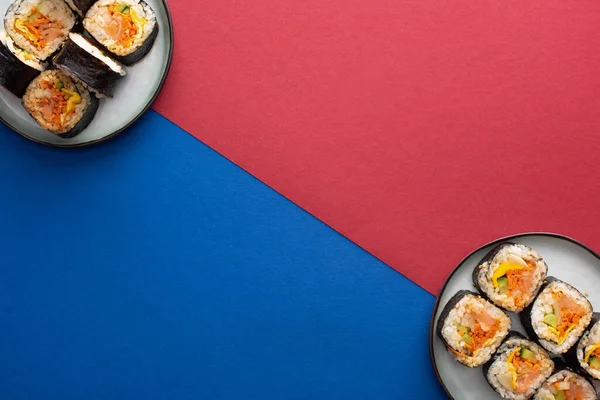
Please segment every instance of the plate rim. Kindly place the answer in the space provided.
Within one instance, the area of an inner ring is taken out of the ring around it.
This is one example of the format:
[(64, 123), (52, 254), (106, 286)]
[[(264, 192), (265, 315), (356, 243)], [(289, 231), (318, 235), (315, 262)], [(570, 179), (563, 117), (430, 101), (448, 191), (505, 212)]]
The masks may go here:
[(587, 245), (569, 236), (551, 232), (526, 232), (506, 236), (496, 239), (478, 247), (463, 258), (446, 278), (438, 293), (433, 309), (430, 321), (429, 338), (429, 345), (430, 359), (437, 379), (447, 396), (452, 400), (457, 400), (449, 391), (440, 374), (439, 369), (434, 354), (435, 318), (440, 305), (441, 296), (451, 279), (455, 274), (469, 258), (479, 251), (489, 246), (492, 246), (510, 240), (530, 236), (542, 236), (560, 239), (570, 242), (579, 246), (590, 253), (600, 261), (600, 254)]
[(141, 111), (137, 114), (125, 125), (117, 130), (102, 138), (76, 144), (65, 144), (51, 143), (34, 138), (26, 134), (21, 130), (8, 123), (0, 114), (0, 121), (13, 131), (22, 137), (32, 142), (53, 148), (78, 148), (87, 147), (108, 141), (126, 130), (141, 118), (151, 107), (157, 99), (163, 88), (170, 71), (172, 63), (174, 50), (174, 33), (173, 22), (170, 10), (166, 0), (160, 0), (164, 7), (166, 14), (168, 29), (170, 36), (167, 64), (158, 86), (151, 98)]

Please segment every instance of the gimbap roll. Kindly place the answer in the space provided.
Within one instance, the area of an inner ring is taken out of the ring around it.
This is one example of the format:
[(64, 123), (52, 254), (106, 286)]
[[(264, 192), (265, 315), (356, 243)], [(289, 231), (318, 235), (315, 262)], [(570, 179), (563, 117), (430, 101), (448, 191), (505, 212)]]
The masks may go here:
[(598, 319), (599, 315), (595, 313), (592, 323), (587, 331), (583, 335), (577, 345), (569, 351), (569, 353), (565, 355), (565, 359), (569, 362), (571, 366), (579, 370), (594, 379), (600, 380), (600, 320)]
[(552, 374), (554, 369), (554, 363), (548, 354), (543, 348), (513, 331), (500, 347), (490, 362), (484, 366), (483, 371), (485, 377), (490, 385), (503, 399), (518, 400), (525, 400), (530, 398)]
[(9, 7), (4, 20), (6, 31), (18, 47), (26, 51), (39, 60), (44, 61), (59, 49), (76, 22), (76, 17), (63, 0), (17, 0)]
[(79, 34), (71, 33), (67, 41), (59, 53), (54, 57), (53, 61), (54, 65), (65, 73), (73, 77), (82, 83), (99, 97), (113, 97), (115, 89), (120, 82), (126, 75), (126, 70), (124, 66), (109, 57), (90, 43), (83, 37)]
[(25, 108), (41, 127), (57, 135), (67, 138), (74, 137), (85, 129), (93, 119), (98, 107), (99, 101), (86, 90), (83, 86), (58, 70), (54, 69), (45, 71), (32, 81), (23, 97), (23, 104)]
[(112, 57), (126, 65), (132, 65), (144, 57), (151, 49), (158, 34), (159, 28), (155, 14), (151, 7), (143, 1), (139, 0), (98, 0), (86, 14), (83, 24), (87, 36), (109, 52)]
[(571, 371), (564, 369), (553, 374), (541, 387), (534, 396), (533, 400), (597, 400), (596, 391), (590, 382), (583, 377)]
[(539, 291), (547, 275), (548, 268), (542, 257), (532, 248), (520, 244), (510, 243), (504, 243), (494, 248), (478, 265), (473, 272), (473, 281), (476, 287), (489, 299), (498, 306), (508, 311), (520, 312), (531, 303)]
[(487, 362), (504, 339), (508, 334), (511, 327), (511, 320), (504, 312), (478, 294), (468, 291), (460, 291), (450, 300), (443, 310), (438, 320), (437, 331), (438, 335), (447, 347), (452, 357), (467, 367), (475, 368)]
[(564, 354), (577, 342), (591, 322), (593, 310), (591, 304), (585, 296), (572, 286), (562, 281), (549, 277), (533, 303), (520, 314), (521, 320), (528, 334), (537, 339), (544, 348), (555, 354)]
[(71, 8), (74, 11), (82, 18), (84, 17), (86, 13), (91, 7), (94, 4), (95, 0), (65, 0), (66, 2)]
[(4, 32), (0, 30), (0, 85), (5, 87), (16, 96), (21, 98), (30, 82), (46, 68), (46, 64), (39, 61), (30, 54), (16, 47), (10, 37)]

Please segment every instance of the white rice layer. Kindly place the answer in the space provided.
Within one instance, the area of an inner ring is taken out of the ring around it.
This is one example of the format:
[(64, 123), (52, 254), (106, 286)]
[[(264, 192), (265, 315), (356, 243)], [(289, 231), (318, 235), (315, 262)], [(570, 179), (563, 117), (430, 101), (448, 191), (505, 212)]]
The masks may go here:
[[(535, 301), (531, 312), (532, 324), (534, 331), (540, 339), (540, 343), (547, 349), (556, 354), (563, 354), (576, 343), (590, 323), (592, 316), (592, 307), (589, 301), (576, 289), (564, 282), (560, 281), (553, 281), (541, 292)], [(561, 293), (568, 296), (585, 311), (585, 316), (582, 317), (577, 325), (567, 336), (561, 344), (558, 334), (557, 336), (543, 320), (548, 313), (556, 313), (554, 296)]]
[(93, 56), (101, 61), (109, 67), (113, 71), (120, 74), (121, 76), (125, 76), (127, 73), (126, 69), (123, 65), (104, 54), (102, 51), (93, 45), (82, 36), (80, 34), (72, 33), (69, 36), (71, 40), (77, 44), (80, 47)]
[[(577, 374), (570, 371), (565, 370), (557, 373), (550, 377), (538, 391), (533, 400), (554, 400), (556, 399), (555, 395), (560, 391), (572, 393), (577, 391), (580, 395), (577, 400), (596, 400), (596, 392), (593, 386), (584, 378)], [(566, 397), (570, 399), (574, 397)]]
[[(453, 308), (443, 322), (442, 335), (447, 343), (456, 351), (462, 354), (471, 355), (468, 357), (461, 357), (451, 352), (452, 356), (460, 362), (471, 367), (480, 365), (488, 361), (507, 335), (511, 327), (511, 320), (504, 312), (489, 302), (478, 296), (470, 295), (465, 295)], [(459, 332), (458, 325), (468, 326), (473, 324), (475, 319), (474, 315), (484, 311), (488, 313), (499, 323), (499, 329), (488, 345), (477, 349), (472, 355), (462, 340), (462, 336)]]
[[(16, 46), (26, 51), (39, 59), (44, 60), (57, 51), (76, 22), (76, 17), (66, 3), (61, 0), (24, 0), (13, 4), (7, 13), (5, 20), (5, 28), (7, 32), (14, 41)], [(18, 20), (27, 20), (35, 11), (37, 11), (53, 23), (61, 26), (61, 34), (53, 40), (46, 43), (46, 45), (43, 49), (39, 49), (30, 42), (25, 35), (14, 26)]]
[(585, 360), (588, 353), (593, 350), (596, 346), (600, 346), (600, 322), (597, 322), (589, 331), (584, 334), (578, 346), (577, 351), (577, 357), (579, 364), (583, 367), (586, 372), (596, 379), (600, 380), (600, 370), (592, 368)]
[(41, 72), (46, 69), (47, 65), (46, 63), (42, 63), (29, 53), (15, 46), (14, 42), (4, 31), (0, 31), (0, 42), (6, 46), (9, 50), (13, 54), (22, 62), (30, 67), (35, 69)]
[[(83, 24), (85, 29), (99, 42), (110, 51), (119, 56), (125, 56), (130, 54), (139, 49), (152, 33), (156, 25), (156, 17), (154, 12), (148, 4), (143, 4), (138, 0), (98, 0), (90, 9), (86, 14)], [(117, 4), (129, 7), (137, 16), (146, 20), (146, 24), (136, 24), (138, 28), (138, 33), (134, 39), (133, 44), (126, 48), (121, 45), (105, 31), (111, 20), (102, 16), (102, 9), (113, 4)]]
[[(518, 244), (511, 244), (501, 248), (495, 256), (489, 261), (480, 266), (477, 276), (477, 280), (482, 291), (497, 305), (507, 310), (515, 312), (520, 312), (532, 302), (539, 291), (547, 274), (548, 268), (542, 257), (534, 250), (526, 246)], [(507, 292), (502, 292), (500, 288), (493, 285), (492, 280), (494, 274), (501, 265), (507, 263), (527, 265), (529, 268), (533, 268), (533, 280), (534, 286), (529, 293), (525, 293), (525, 301), (521, 304), (515, 304), (515, 293)]]
[[(499, 354), (490, 367), (487, 373), (486, 377), (491, 386), (500, 394), (502, 398), (512, 400), (528, 400), (548, 378), (552, 374), (554, 367), (554, 363), (550, 358), (546, 351), (536, 344), (526, 339), (511, 339), (504, 344), (499, 350)], [(538, 378), (532, 382), (528, 389), (522, 393), (517, 392), (516, 390), (503, 384), (498, 378), (511, 373), (508, 361), (509, 356), (517, 347), (525, 348), (531, 351), (535, 354), (535, 359), (540, 362), (542, 372)]]

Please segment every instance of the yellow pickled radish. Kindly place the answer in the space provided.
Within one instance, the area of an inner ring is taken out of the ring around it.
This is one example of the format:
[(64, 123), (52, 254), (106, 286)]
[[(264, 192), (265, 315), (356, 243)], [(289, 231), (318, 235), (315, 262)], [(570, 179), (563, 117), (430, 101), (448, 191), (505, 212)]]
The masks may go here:
[(600, 348), (600, 344), (599, 344), (592, 346), (591, 350), (586, 353), (585, 362), (588, 363), (589, 363), (589, 359), (594, 352), (599, 348)]
[(492, 278), (492, 283), (494, 287), (498, 287), (498, 278), (502, 277), (502, 276), (506, 275), (506, 273), (512, 270), (521, 270), (525, 269), (525, 267), (521, 265), (512, 263), (502, 263), (494, 272)]
[(508, 366), (509, 371), (512, 373), (512, 388), (516, 390), (517, 382), (517, 378), (516, 367), (513, 365), (514, 357), (521, 352), (522, 348), (518, 347), (508, 356), (507, 360)]
[(138, 25), (143, 27), (147, 22), (147, 21), (145, 18), (138, 16), (134, 9), (131, 9), (130, 12), (131, 17), (134, 23), (135, 23)]
[(15, 29), (23, 34), (32, 40), (36, 40), (37, 39), (34, 33), (31, 32), (24, 24), (25, 24), (25, 20), (21, 19), (16, 19), (15, 24)]
[(511, 365), (517, 353), (521, 353), (519, 352), (523, 349), (521, 347), (517, 347), (507, 358), (507, 362)]
[(559, 336), (559, 344), (562, 344), (566, 339), (569, 334), (576, 326), (575, 324), (572, 324), (565, 332), (563, 335)]
[(76, 92), (70, 91), (66, 89), (62, 88), (61, 91), (69, 96), (69, 98), (67, 101), (67, 105), (66, 112), (67, 114), (71, 113), (75, 111), (76, 105), (81, 103), (81, 96)]

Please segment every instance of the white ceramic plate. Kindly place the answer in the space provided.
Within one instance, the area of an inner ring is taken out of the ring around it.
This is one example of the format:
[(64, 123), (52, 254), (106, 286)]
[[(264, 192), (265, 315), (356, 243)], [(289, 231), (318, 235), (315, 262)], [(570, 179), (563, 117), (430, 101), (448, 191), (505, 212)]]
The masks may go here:
[[(136, 121), (152, 104), (158, 95), (164, 83), (170, 67), (173, 50), (173, 28), (169, 10), (165, 0), (145, 0), (155, 11), (159, 25), (159, 34), (153, 47), (147, 56), (139, 62), (128, 69), (128, 74), (119, 85), (116, 90), (114, 98), (101, 100), (97, 114), (91, 124), (79, 135), (70, 139), (64, 139), (49, 132), (38, 126), (21, 105), (21, 101), (5, 89), (0, 86), (0, 120), (16, 132), (33, 141), (43, 144), (59, 147), (79, 147), (94, 144), (111, 138), (124, 130)], [(1, 27), (3, 28), (3, 16), (13, 0), (0, 0)]]
[[(435, 334), (439, 315), (450, 298), (460, 290), (466, 289), (476, 291), (472, 283), (472, 271), (489, 251), (497, 244), (507, 241), (523, 244), (536, 249), (545, 260), (549, 268), (548, 274), (571, 284), (583, 293), (589, 294), (589, 299), (596, 310), (600, 310), (600, 256), (592, 250), (571, 238), (555, 234), (541, 233), (527, 233), (499, 239), (476, 250), (465, 258), (448, 278), (439, 295), (433, 311), (430, 333), (430, 347), (432, 362), (439, 380), (450, 398), (456, 400), (496, 400), (501, 398), (488, 384), (483, 375), (482, 368), (471, 369), (463, 366), (451, 358), (440, 338)], [(517, 314), (509, 313), (513, 322), (512, 329), (525, 334)], [(596, 383), (596, 388), (600, 393), (600, 386)]]

